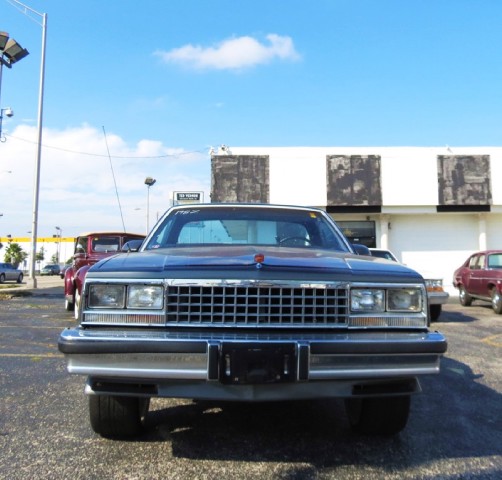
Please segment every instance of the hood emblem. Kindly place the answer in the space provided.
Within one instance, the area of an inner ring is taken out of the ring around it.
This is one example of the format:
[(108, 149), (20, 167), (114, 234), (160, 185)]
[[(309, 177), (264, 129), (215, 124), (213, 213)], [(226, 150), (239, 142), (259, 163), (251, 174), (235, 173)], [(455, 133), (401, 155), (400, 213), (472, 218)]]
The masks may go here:
[(256, 263), (256, 267), (257, 269), (261, 269), (263, 265), (262, 265), (265, 259), (264, 255), (260, 253), (256, 254), (255, 253), (254, 260)]

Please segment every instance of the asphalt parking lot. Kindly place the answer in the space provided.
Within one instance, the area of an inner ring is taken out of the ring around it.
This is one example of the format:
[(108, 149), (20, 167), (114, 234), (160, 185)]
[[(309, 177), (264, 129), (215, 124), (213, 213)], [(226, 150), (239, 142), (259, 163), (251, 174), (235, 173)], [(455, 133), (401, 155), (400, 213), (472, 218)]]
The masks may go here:
[(488, 305), (476, 304), (470, 308), (462, 307), (453, 298), (433, 327), (447, 335), (449, 344), (440, 375), (428, 377), (422, 381), (423, 393), (413, 398), (411, 416), (406, 429), (394, 438), (361, 437), (350, 432), (341, 401), (298, 402), (232, 407), (181, 400), (164, 399), (152, 401), (145, 433), (139, 438), (127, 441), (106, 440), (95, 435), (89, 425), (83, 378), (67, 374), (64, 360), (57, 350), (57, 337), (64, 327), (73, 325), (72, 315), (63, 309), (62, 279), (50, 277), (39, 281), (39, 288), (29, 296), (0, 289), (0, 479), (48, 479), (59, 478), (88, 479), (153, 479), (157, 478), (238, 479), (256, 478), (281, 479), (501, 479), (502, 472), (502, 316), (495, 315)]

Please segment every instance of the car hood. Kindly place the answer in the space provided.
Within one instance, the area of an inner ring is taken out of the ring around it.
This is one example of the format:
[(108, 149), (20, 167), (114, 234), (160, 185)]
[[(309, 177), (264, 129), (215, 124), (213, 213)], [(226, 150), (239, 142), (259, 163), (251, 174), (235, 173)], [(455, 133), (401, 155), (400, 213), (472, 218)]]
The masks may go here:
[[(92, 266), (87, 275), (94, 276), (115, 276), (130, 277), (148, 275), (180, 278), (186, 276), (223, 270), (228, 279), (232, 271), (239, 272), (246, 271), (248, 276), (254, 276), (250, 272), (257, 272), (261, 277), (278, 272), (288, 273), (297, 272), (316, 274), (365, 276), (365, 280), (374, 281), (376, 277), (381, 280), (386, 276), (394, 277), (393, 281), (421, 281), (422, 277), (415, 271), (402, 265), (390, 262), (380, 262), (376, 257), (362, 256), (348, 253), (308, 248), (296, 248), (253, 246), (240, 246), (192, 247), (158, 249), (149, 251), (116, 255), (103, 260)], [(261, 261), (257, 256), (263, 257)]]

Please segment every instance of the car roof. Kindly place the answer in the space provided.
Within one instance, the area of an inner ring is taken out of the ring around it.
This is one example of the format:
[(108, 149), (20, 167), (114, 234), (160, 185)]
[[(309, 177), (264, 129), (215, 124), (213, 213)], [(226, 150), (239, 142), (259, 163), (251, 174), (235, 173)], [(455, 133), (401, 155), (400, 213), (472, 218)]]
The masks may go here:
[(290, 205), (274, 204), (264, 203), (242, 203), (235, 202), (231, 203), (210, 203), (175, 205), (168, 210), (178, 209), (195, 208), (200, 208), (204, 209), (209, 208), (249, 208), (272, 209), (290, 209), (297, 210), (312, 211), (312, 210), (321, 212), (326, 213), (326, 211), (321, 209), (317, 207), (306, 206)]
[(94, 232), (86, 232), (78, 234), (76, 238), (81, 237), (97, 235), (103, 236), (104, 235), (112, 235), (129, 236), (133, 236), (131, 235), (145, 237), (145, 234), (133, 233), (134, 232), (113, 231), (96, 231)]
[(470, 257), (476, 255), (485, 254), (502, 253), (502, 249), (489, 249), (491, 250), (486, 250), (475, 252), (470, 255)]

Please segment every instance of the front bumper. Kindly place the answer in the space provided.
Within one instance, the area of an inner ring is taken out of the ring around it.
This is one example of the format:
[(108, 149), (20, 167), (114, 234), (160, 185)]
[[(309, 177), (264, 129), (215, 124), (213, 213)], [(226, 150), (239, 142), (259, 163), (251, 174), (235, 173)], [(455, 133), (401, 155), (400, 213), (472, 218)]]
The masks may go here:
[(419, 375), (439, 373), (440, 358), (447, 348), (446, 339), (438, 332), (354, 332), (327, 334), (320, 333), (304, 334), (245, 333), (171, 332), (92, 330), (75, 328), (64, 330), (59, 339), (59, 350), (67, 356), (68, 372), (90, 376), (86, 390), (89, 394), (113, 394), (235, 400), (269, 400), (362, 395), (412, 393), (419, 388), (414, 378)]
[(447, 303), (449, 297), (449, 293), (443, 291), (441, 292), (433, 292), (429, 291), (427, 292), (429, 304), (432, 305), (441, 305)]

